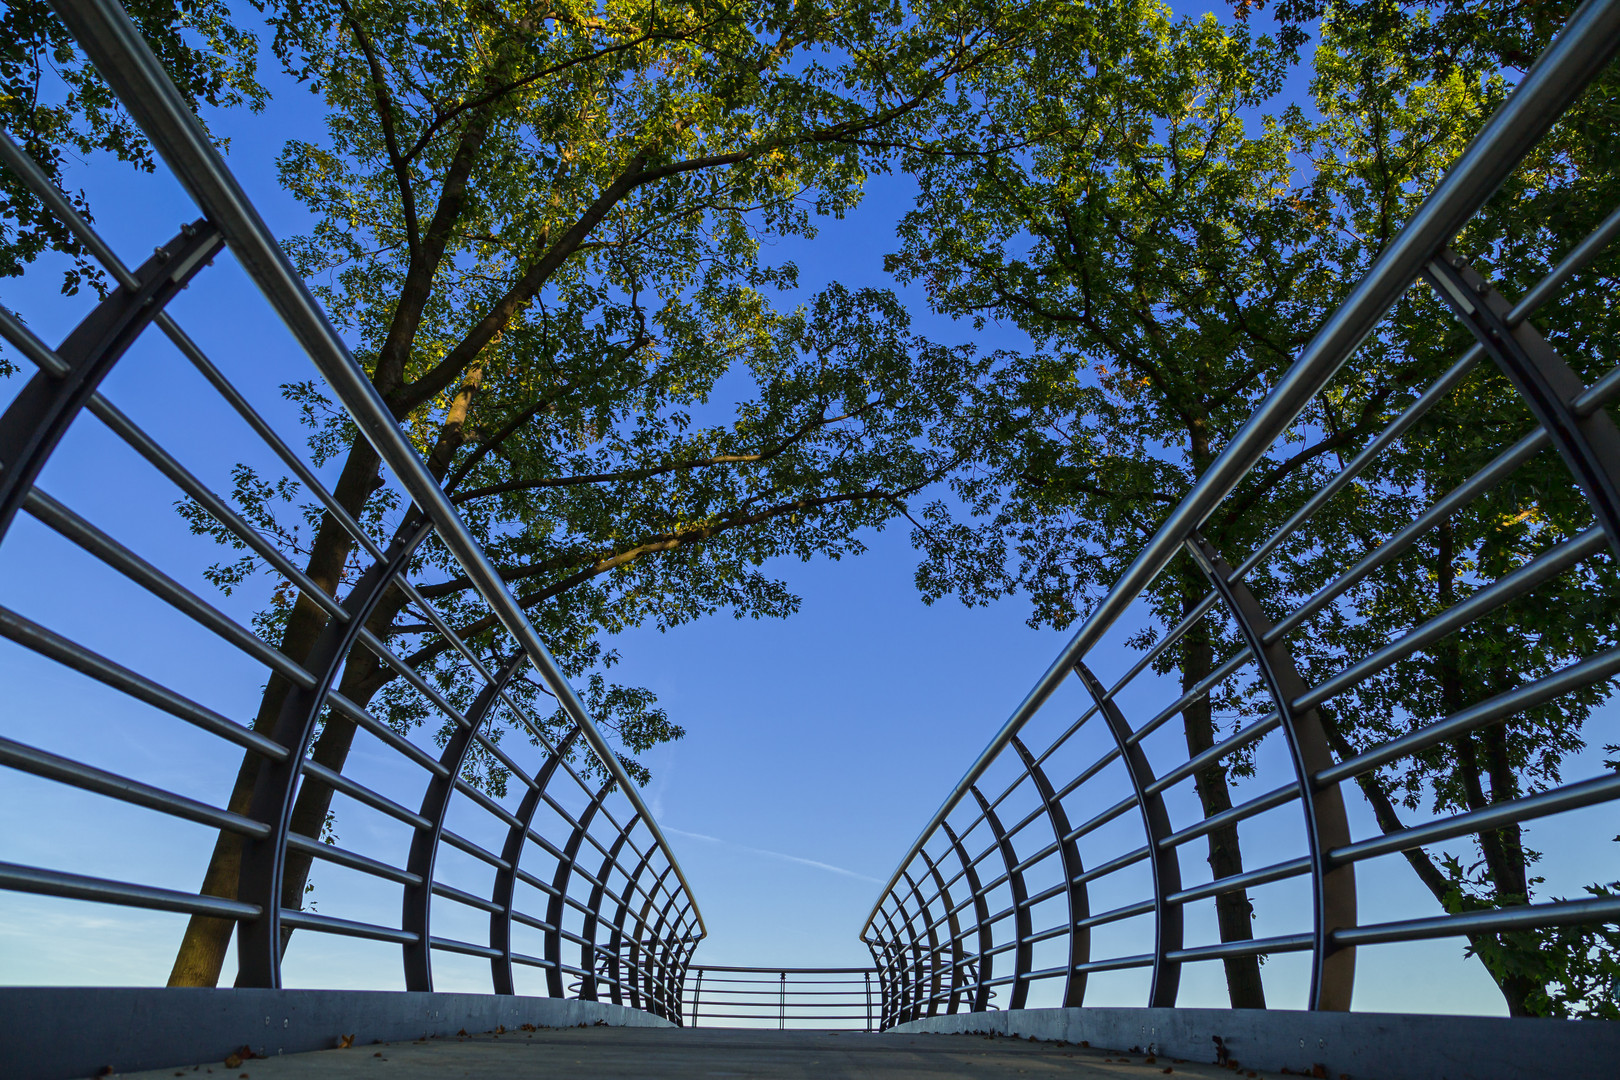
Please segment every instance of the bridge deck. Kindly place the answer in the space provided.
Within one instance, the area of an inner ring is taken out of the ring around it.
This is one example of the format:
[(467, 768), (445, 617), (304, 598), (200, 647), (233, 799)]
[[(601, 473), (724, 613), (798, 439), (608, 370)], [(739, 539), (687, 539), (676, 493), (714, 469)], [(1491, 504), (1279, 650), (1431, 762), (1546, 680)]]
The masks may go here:
[(833, 1080), (862, 1077), (985, 1080), (1018, 1077), (1062, 1076), (1074, 1080), (1121, 1080), (1172, 1075), (1201, 1078), (1258, 1075), (1161, 1057), (1150, 1064), (1142, 1053), (1129, 1055), (1066, 1044), (974, 1035), (920, 1035), (771, 1030), (587, 1028), (537, 1031), (370, 1045), (247, 1061), (232, 1069), (216, 1062), (201, 1066), (122, 1074), (131, 1078), (213, 1077), (222, 1080), (453, 1080), (460, 1078), (519, 1080), (525, 1077), (649, 1080), (690, 1080), (731, 1077), (765, 1080)]

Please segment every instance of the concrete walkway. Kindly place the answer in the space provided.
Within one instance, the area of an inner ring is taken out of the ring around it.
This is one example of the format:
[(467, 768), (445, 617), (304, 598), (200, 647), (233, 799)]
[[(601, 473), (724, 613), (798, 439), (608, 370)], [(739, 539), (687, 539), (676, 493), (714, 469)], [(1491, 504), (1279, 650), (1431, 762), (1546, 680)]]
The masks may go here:
[(144, 1080), (416, 1080), (523, 1080), (530, 1077), (552, 1080), (694, 1080), (716, 1078), (756, 1080), (836, 1080), (871, 1077), (886, 1080), (923, 1080), (1063, 1077), (1069, 1080), (1147, 1080), (1165, 1075), (1193, 1078), (1276, 1075), (1076, 1046), (979, 1035), (921, 1035), (726, 1029), (642, 1029), (596, 1027), (577, 1029), (518, 1031), (364, 1046), (358, 1039), (351, 1048), (249, 1060), (227, 1067), (223, 1062), (126, 1074)]

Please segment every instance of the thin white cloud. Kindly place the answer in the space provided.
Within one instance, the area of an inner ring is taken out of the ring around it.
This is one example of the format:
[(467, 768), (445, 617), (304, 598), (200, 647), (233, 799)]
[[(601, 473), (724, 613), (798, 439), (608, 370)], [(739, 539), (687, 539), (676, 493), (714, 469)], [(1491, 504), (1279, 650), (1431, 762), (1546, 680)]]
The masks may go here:
[(878, 879), (827, 863), (780, 852), (763, 849), (726, 840), (705, 834), (691, 832), (668, 826), (662, 826), (664, 832), (749, 853), (803, 865), (874, 884), (882, 884)]

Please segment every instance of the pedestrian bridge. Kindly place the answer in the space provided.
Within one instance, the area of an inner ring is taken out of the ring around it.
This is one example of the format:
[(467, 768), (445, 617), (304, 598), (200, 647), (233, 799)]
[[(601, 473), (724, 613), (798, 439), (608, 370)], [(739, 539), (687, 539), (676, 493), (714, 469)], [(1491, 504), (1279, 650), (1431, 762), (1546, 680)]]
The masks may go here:
[[(150, 909), (186, 920), (199, 971), (234, 958), (234, 988), (0, 988), (0, 1074), (26, 1080), (103, 1074), (289, 1076), (954, 1076), (1296, 1073), (1342, 1078), (1614, 1076), (1620, 1021), (1394, 1015), (1355, 1011), (1358, 956), (1433, 939), (1564, 949), (1562, 932), (1620, 925), (1614, 894), (1388, 914), (1357, 870), (1445, 841), (1567, 819), (1588, 832), (1595, 876), (1611, 876), (1619, 778), (1611, 768), (1527, 792), (1496, 790), (1463, 813), (1410, 819), (1370, 777), (1442, 747), (1491, 743), (1519, 718), (1568, 699), (1601, 700), (1620, 667), (1612, 610), (1597, 613), (1590, 650), (1553, 670), (1377, 740), (1353, 742), (1330, 719), (1340, 695), (1438, 646), (1466, 650), (1527, 605), (1571, 602), (1560, 576), (1594, 581), (1620, 552), (1620, 435), (1607, 408), (1620, 393), (1616, 356), (1564, 356), (1535, 320), (1564, 290), (1611, 288), (1620, 209), (1596, 208), (1595, 226), (1536, 281), (1472, 262), (1451, 244), (1620, 46), (1620, 0), (1589, 0), (1161, 527), (931, 815), (858, 928), (871, 968), (791, 969), (703, 966), (704, 918), (672, 845), (506, 584), (115, 0), (52, 0), (58, 15), (196, 206), (138, 267), (124, 264), (19, 146), (0, 134), (0, 159), (116, 284), (53, 347), (10, 307), (0, 309), (0, 334), (33, 370), (0, 418), (0, 571), (18, 585), (53, 543), (160, 612), (135, 647), (100, 624), (101, 589), (51, 589), (50, 615), (0, 607), (11, 701), (32, 704), (6, 720), (0, 755), (9, 783), (47, 785), (105, 806), (107, 854), (155, 829), (223, 869), (192, 890), (75, 856), (0, 863), (0, 889), (72, 904)], [(1216, 515), (1252, 515), (1251, 471), (1302, 422), (1398, 302), (1440, 303), (1467, 334), (1439, 379), (1405, 388), (1381, 434), (1343, 450), (1340, 465), (1295, 514), (1242, 550), (1217, 550), (1200, 531)], [(1363, 655), (1324, 656), (1312, 620), (1337, 618), (1367, 584), (1400, 588), (1399, 560), (1441, 524), (1513, 485), (1566, 487), (1589, 507), (1590, 523)], [(385, 472), (386, 514), (334, 483), (263, 389), (310, 373), (262, 374), (243, 356), (213, 356), (186, 334), (169, 303), (218, 259), (233, 260), (288, 328)], [(1312, 531), (1312, 522), (1434, 410), (1483, 377), (1505, 379), (1524, 405), (1518, 430), (1488, 434), (1473, 473), (1374, 544)], [(192, 522), (281, 575), (280, 596), (318, 626), (297, 651), (274, 645), (238, 599), (200, 592), (119, 495), (122, 469), (160, 475)], [(283, 469), (320, 524), (356, 553), (338, 580), (316, 580), (225, 486), (239, 460)], [(401, 980), (394, 991), (283, 989), (286, 950), (328, 935), (396, 950)], [(118, 401), (159, 353), (182, 366), (234, 434), (226, 456), (151, 399)], [(1126, 617), (1151, 619), (1148, 590), (1165, 573), (1204, 581), (1205, 599), (1140, 635), (1134, 667), (1102, 671), (1093, 654)], [(100, 748), (55, 733), (114, 697), (139, 706), (147, 761), (97, 762)], [(1240, 647), (1195, 684), (1169, 692), (1145, 674), (1208, 621), (1233, 629)], [(1205, 746), (1188, 746), (1166, 723), (1246, 679), (1272, 702)], [(153, 779), (167, 754), (240, 768), (225, 805)], [(360, 670), (382, 672), (431, 722), (401, 732), (347, 692)], [(378, 902), (341, 913), (304, 904), (311, 861), (352, 874)], [(1182, 975), (1213, 964), (1260, 1009), (1180, 1008)], [(1305, 599), (1271, 595), (1267, 560), (1308, 555), (1334, 563), (1320, 590)], [(322, 830), (334, 804), (394, 829), (395, 847), (361, 851)], [(214, 704), (202, 670), (233, 672), (267, 706), (253, 719)], [(163, 619), (185, 621), (232, 659), (164, 656)], [(488, 994), (436, 992), (436, 965), (487, 968)], [(406, 648), (432, 640), (454, 652), (455, 682), (426, 671)], [(1221, 805), (1194, 795), (1240, 763), (1245, 782)], [(1305, 989), (1294, 1001), (1268, 997), (1260, 959)], [(449, 575), (472, 589), (437, 607), (424, 583)], [(1251, 895), (1276, 896), (1284, 921), (1251, 919)], [(1594, 713), (1592, 742), (1612, 739), (1613, 710)], [(557, 717), (536, 710), (535, 690), (554, 699)], [(7, 853), (29, 849), (19, 820)]]

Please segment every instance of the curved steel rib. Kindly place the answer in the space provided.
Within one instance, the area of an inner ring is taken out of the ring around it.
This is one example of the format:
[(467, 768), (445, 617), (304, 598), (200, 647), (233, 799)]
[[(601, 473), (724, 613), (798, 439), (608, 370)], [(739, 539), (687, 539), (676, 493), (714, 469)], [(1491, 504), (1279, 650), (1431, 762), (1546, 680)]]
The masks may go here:
[(1080, 1007), (1083, 1003), (1087, 974), (1081, 967), (1090, 957), (1090, 927), (1082, 924), (1090, 915), (1088, 890), (1085, 883), (1078, 880), (1084, 871), (1076, 840), (1070, 838), (1071, 828), (1067, 813), (1039, 762), (1016, 735), (1010, 743), (1019, 756), (1041, 800), (1057, 843), (1063, 872), (1069, 922), (1069, 964), (1062, 1003), (1064, 1007)]
[(1184, 922), (1182, 906), (1168, 902), (1168, 897), (1182, 888), (1178, 852), (1163, 841), (1173, 833), (1161, 793), (1148, 793), (1155, 777), (1139, 741), (1132, 741), (1132, 729), (1113, 699), (1108, 697), (1101, 683), (1083, 662), (1075, 663), (1074, 672), (1098, 706), (1123, 760), (1143, 819), (1152, 871), (1156, 922), (1152, 975), (1148, 1003), (1150, 1007), (1174, 1007), (1179, 987), (1180, 963), (1169, 958), (1169, 954), (1183, 947)]
[(432, 777), (423, 797), (419, 814), (433, 823), (430, 830), (418, 829), (413, 835), (405, 869), (419, 880), (405, 886), (402, 901), (401, 928), (416, 935), (416, 941), (403, 946), (406, 990), (432, 991), (430, 918), (436, 857), (456, 784), (478, 731), (497, 701), (502, 688), (516, 675), (527, 657), (518, 651), (498, 670), (466, 712), (463, 723), (452, 732), (439, 759), (446, 775)]
[(1334, 947), (1331, 936), (1335, 930), (1356, 926), (1357, 897), (1353, 864), (1329, 865), (1326, 852), (1351, 842), (1341, 790), (1337, 785), (1318, 788), (1310, 778), (1334, 762), (1317, 710), (1296, 711), (1292, 706), (1307, 690), (1284, 643), (1263, 644), (1272, 624), (1244, 582), (1232, 582), (1233, 570), (1209, 543), (1196, 534), (1187, 543), (1186, 548), (1231, 613), (1276, 705), (1295, 771), (1305, 823), (1313, 893), (1313, 963), (1308, 1008), (1348, 1011), (1354, 983), (1355, 955), (1353, 947)]

